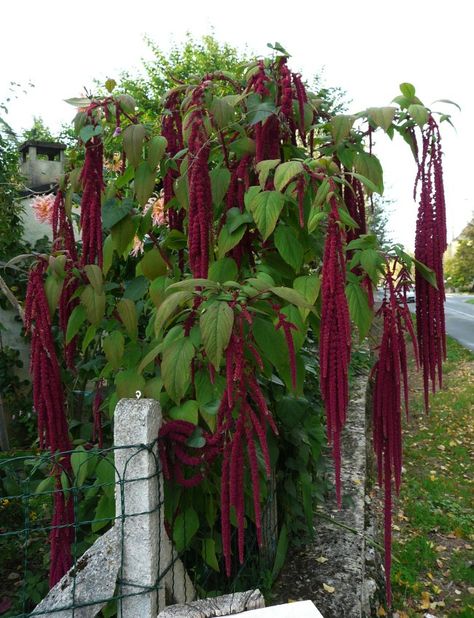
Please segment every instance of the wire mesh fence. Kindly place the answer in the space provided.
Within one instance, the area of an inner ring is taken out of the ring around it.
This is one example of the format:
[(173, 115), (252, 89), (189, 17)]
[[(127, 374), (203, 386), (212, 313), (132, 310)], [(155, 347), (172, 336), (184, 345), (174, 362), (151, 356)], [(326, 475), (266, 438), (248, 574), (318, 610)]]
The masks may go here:
[[(126, 443), (116, 437), (114, 446), (103, 449), (79, 447), (53, 456), (46, 452), (26, 453), (0, 459), (0, 615), (7, 617), (42, 616), (138, 616), (156, 615), (166, 606), (176, 603), (186, 603), (194, 599), (258, 588), (270, 574), (276, 550), (277, 527), (275, 497), (270, 487), (263, 513), (263, 541), (260, 553), (250, 518), (247, 524), (245, 562), (241, 565), (235, 556), (231, 579), (225, 576), (220, 557), (218, 516), (203, 518), (210, 521), (195, 521), (193, 507), (175, 510), (173, 492), (184, 491), (164, 485), (158, 453), (158, 439)], [(69, 535), (71, 568), (49, 593), (48, 574), (51, 570), (53, 535), (67, 531)], [(72, 517), (68, 523), (56, 523), (52, 507), (59, 495), (71, 509)], [(201, 500), (199, 513), (206, 512), (205, 502), (212, 499), (205, 491), (195, 490), (190, 500)], [(145, 430), (157, 436), (156, 426)], [(128, 433), (131, 438), (135, 432), (131, 426)], [(209, 509), (215, 512), (218, 508), (213, 504)]]

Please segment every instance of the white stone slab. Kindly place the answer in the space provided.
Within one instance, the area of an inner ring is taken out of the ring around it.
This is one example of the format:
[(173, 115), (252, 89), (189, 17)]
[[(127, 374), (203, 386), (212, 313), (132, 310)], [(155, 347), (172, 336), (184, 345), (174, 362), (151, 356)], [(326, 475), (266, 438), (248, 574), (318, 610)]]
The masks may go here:
[(308, 600), (274, 606), (270, 606), (262, 609), (252, 610), (237, 614), (234, 616), (245, 618), (324, 618), (311, 601)]

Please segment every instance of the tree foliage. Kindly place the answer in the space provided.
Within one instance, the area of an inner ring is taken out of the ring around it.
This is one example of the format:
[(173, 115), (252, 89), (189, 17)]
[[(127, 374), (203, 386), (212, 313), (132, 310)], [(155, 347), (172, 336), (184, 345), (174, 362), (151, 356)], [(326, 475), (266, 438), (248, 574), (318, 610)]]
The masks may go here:
[(445, 265), (446, 282), (449, 287), (465, 292), (469, 292), (474, 290), (474, 217), (464, 229), (461, 234), (457, 243), (455, 255), (451, 258), (446, 258)]

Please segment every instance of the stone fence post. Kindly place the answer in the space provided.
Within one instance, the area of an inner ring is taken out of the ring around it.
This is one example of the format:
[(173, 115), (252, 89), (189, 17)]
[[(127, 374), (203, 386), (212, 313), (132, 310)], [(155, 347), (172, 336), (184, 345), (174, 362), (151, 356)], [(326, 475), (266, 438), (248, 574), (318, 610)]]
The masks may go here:
[(157, 401), (149, 399), (121, 399), (117, 405), (114, 418), (114, 436), (116, 476), (116, 525), (118, 529), (119, 549), (122, 553), (119, 574), (120, 585), (119, 594), (125, 596), (119, 601), (118, 616), (129, 617), (156, 617), (160, 608), (164, 607), (165, 601), (164, 581), (160, 583), (160, 587), (157, 591), (155, 587), (159, 572), (165, 566), (160, 564), (160, 553), (159, 542), (164, 539), (163, 486), (159, 467), (158, 450), (156, 441), (162, 421), (161, 407)]

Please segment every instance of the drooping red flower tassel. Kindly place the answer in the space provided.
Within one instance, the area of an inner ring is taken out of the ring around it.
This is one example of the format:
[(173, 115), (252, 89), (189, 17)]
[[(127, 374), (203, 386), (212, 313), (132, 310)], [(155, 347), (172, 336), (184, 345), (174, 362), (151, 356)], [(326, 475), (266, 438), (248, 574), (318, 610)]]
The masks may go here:
[[(53, 206), (52, 224), (53, 238), (53, 250), (58, 251), (64, 251), (66, 255), (66, 260), (65, 267), (66, 275), (59, 302), (59, 324), (65, 339), (69, 318), (73, 310), (79, 304), (79, 299), (73, 298), (74, 294), (78, 287), (78, 283), (72, 273), (73, 267), (77, 263), (78, 259), (77, 251), (72, 223), (66, 213), (64, 196), (61, 190), (58, 190)], [(76, 348), (77, 337), (75, 337), (68, 343), (64, 342), (64, 353), (66, 364), (69, 369), (74, 370), (75, 366), (74, 360)]]
[[(61, 381), (60, 369), (52, 335), (49, 308), (43, 284), (43, 278), (47, 265), (46, 261), (41, 260), (31, 269), (25, 303), (25, 328), (31, 337), (31, 355), (30, 368), (33, 384), (33, 401), (38, 419), (38, 433), (41, 448), (49, 448), (52, 454), (71, 450), (64, 404), (64, 394)], [(50, 585), (54, 585), (68, 569), (71, 563), (70, 550), (73, 519), (72, 503), (61, 491), (60, 472), (53, 472), (56, 477), (56, 492), (54, 498), (53, 518), (51, 536)], [(62, 455), (61, 465), (66, 466), (66, 473), (69, 468), (69, 455)]]
[(338, 223), (339, 217), (335, 198), (332, 198), (322, 268), (322, 306), (320, 334), (320, 380), (321, 392), (326, 411), (328, 440), (332, 447), (335, 470), (335, 479), (337, 502), (341, 507), (341, 482), (340, 478), (341, 466), (340, 437), (342, 429), (345, 423), (348, 403), (348, 366), (350, 361), (351, 339), (349, 313), (345, 291), (346, 268), (342, 241), (342, 233)]
[(81, 179), (83, 187), (83, 193), (81, 201), (81, 215), (82, 249), (81, 264), (84, 265), (97, 263), (101, 268), (103, 263), (103, 255), (102, 248), (103, 244), (102, 235), (101, 202), (101, 195), (104, 187), (103, 178), (103, 145), (100, 137), (93, 137), (86, 144), (85, 162), (81, 174)]
[(443, 255), (447, 247), (446, 218), (443, 179), (441, 140), (438, 126), (431, 115), (427, 127), (423, 132), (421, 153), (415, 185), (415, 195), (419, 188), (419, 205), (415, 241), (415, 257), (435, 272), (437, 289), (424, 279), (417, 270), (415, 279), (416, 299), (417, 332), (420, 361), (423, 371), (425, 407), (427, 411), (430, 384), (434, 392), (437, 383), (442, 386), (442, 363), (446, 356), (445, 316), (444, 311), (445, 294), (443, 268)]
[(413, 342), (416, 358), (417, 352), (410, 312), (406, 303), (404, 290), (405, 278), (403, 273), (395, 287), (394, 280), (394, 270), (387, 267), (385, 297), (379, 312), (383, 319), (383, 333), (376, 363), (373, 370), (375, 381), (373, 407), (373, 443), (376, 456), (379, 484), (384, 487), (384, 533), (386, 590), (387, 604), (391, 604), (391, 577), (392, 481), (398, 494), (400, 488), (402, 464), (402, 446), (401, 421), (402, 381), (408, 415), (407, 378), (407, 359), (405, 337), (407, 333)]
[[(162, 123), (162, 136), (166, 138), (167, 142), (167, 151), (170, 157), (174, 157), (184, 148), (179, 93), (174, 91), (165, 101)], [(164, 204), (166, 208), (174, 196), (173, 183), (179, 176), (179, 171), (170, 167), (167, 172), (163, 180)], [(168, 212), (169, 228), (183, 231), (183, 223), (185, 215), (184, 209), (180, 208), (176, 209), (169, 207)]]
[(189, 117), (187, 128), (190, 132), (188, 147), (189, 202), (188, 221), (188, 240), (190, 267), (195, 278), (206, 278), (208, 273), (210, 236), (212, 223), (212, 198), (208, 162), (210, 147), (204, 125), (204, 113), (201, 106), (204, 90), (203, 86), (198, 86), (194, 92), (191, 105), (195, 106)]

